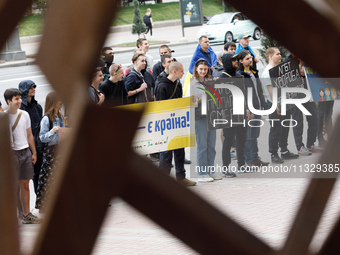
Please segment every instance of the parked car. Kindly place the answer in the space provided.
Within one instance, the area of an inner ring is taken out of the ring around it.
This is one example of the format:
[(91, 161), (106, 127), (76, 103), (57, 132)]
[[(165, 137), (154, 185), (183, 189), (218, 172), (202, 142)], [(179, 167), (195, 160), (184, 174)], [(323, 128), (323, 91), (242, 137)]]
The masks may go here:
[(203, 35), (207, 36), (210, 42), (214, 43), (215, 42), (222, 42), (226, 43), (227, 42), (236, 41), (239, 35), (244, 34), (248, 34), (252, 36), (254, 40), (259, 40), (261, 37), (261, 29), (254, 23), (246, 17), (246, 16), (239, 12), (228, 12), (224, 13), (215, 15), (208, 21), (206, 25), (203, 25), (201, 29), (197, 32), (197, 38)]

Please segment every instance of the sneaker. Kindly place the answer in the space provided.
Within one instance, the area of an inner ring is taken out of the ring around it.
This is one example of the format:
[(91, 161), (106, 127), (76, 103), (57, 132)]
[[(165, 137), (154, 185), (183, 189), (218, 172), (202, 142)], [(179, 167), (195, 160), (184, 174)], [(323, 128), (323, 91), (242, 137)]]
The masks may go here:
[(319, 152), (319, 149), (313, 145), (309, 147), (306, 148), (311, 152), (314, 153), (315, 152)]
[(215, 172), (208, 175), (212, 178), (214, 179), (212, 180), (222, 180), (222, 176), (220, 172)]
[(271, 155), (271, 162), (275, 164), (279, 164), (284, 163), (284, 160), (281, 158), (280, 158), (278, 154), (275, 154)]
[(43, 221), (36, 216), (31, 213), (30, 212), (27, 216), (23, 216), (23, 220), (22, 223), (25, 224), (38, 224), (42, 222)]
[(269, 165), (269, 162), (263, 162), (260, 157), (257, 157), (255, 160), (249, 163), (248, 162), (248, 166), (252, 167), (256, 167), (267, 166)]
[(234, 153), (230, 153), (230, 158), (234, 160), (238, 159), (237, 158), (237, 157)]
[(185, 179), (177, 181), (185, 186), (195, 186), (196, 185), (196, 181), (192, 181), (188, 179), (185, 178)]
[(232, 178), (236, 177), (236, 174), (233, 172), (229, 171), (225, 171), (224, 173), (223, 171), (223, 176), (226, 178)]
[(197, 178), (197, 182), (212, 182), (215, 180), (207, 174), (205, 175), (201, 175)]
[(184, 160), (184, 164), (191, 164), (191, 160), (189, 160), (185, 158)]
[(285, 160), (294, 159), (300, 158), (299, 157), (299, 155), (297, 154), (292, 153), (288, 150), (285, 152), (281, 152), (281, 158)]
[(312, 154), (308, 149), (303, 146), (299, 149), (299, 155), (302, 156), (308, 156)]

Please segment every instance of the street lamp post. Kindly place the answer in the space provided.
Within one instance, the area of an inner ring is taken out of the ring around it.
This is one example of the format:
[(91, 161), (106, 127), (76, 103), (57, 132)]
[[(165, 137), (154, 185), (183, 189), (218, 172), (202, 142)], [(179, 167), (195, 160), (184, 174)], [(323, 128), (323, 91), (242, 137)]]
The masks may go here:
[(0, 53), (0, 60), (9, 61), (13, 61), (24, 60), (26, 59), (26, 55), (25, 51), (22, 51), (20, 42), (18, 26), (16, 26), (12, 34), (7, 40), (3, 48)]

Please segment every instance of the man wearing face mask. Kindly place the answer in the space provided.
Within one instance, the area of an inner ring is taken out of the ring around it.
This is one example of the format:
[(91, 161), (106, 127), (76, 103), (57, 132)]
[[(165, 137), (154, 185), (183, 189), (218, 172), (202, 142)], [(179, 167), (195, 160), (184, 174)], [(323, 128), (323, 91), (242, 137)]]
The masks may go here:
[(103, 47), (101, 51), (101, 57), (104, 61), (106, 63), (106, 67), (102, 69), (102, 72), (109, 75), (109, 69), (113, 62), (114, 58), (114, 53), (112, 48), (110, 47)]

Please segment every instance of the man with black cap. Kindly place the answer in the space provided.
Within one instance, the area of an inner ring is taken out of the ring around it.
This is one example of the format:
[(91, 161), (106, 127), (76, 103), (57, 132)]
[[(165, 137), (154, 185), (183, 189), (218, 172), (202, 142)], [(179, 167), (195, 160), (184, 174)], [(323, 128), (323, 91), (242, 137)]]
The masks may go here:
[(247, 34), (243, 33), (245, 34), (242, 34), (238, 37), (239, 43), (236, 49), (236, 54), (237, 54), (242, 50), (248, 50), (252, 56), (253, 58), (253, 66), (252, 66), (254, 70), (257, 70), (256, 63), (260, 62), (259, 61), (258, 57), (256, 57), (257, 55), (249, 45), (249, 38), (252, 36)]
[(22, 94), (22, 101), (20, 109), (28, 112), (31, 121), (31, 125), (32, 133), (34, 138), (35, 146), (37, 149), (37, 161), (34, 167), (34, 175), (33, 179), (34, 189), (36, 193), (37, 188), (40, 171), (42, 160), (42, 153), (37, 146), (37, 139), (39, 135), (40, 127), (40, 122), (42, 118), (42, 108), (40, 104), (35, 100), (35, 94), (36, 84), (31, 80), (24, 80), (19, 83), (19, 89)]

